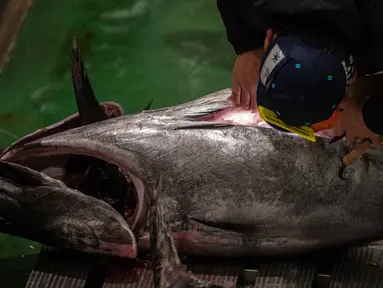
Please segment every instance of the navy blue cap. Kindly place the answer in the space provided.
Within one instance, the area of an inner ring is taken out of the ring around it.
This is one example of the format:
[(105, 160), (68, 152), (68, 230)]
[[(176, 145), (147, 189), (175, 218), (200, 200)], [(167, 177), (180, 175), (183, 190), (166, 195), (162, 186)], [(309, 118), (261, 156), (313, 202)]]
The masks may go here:
[(276, 38), (271, 44), (266, 52), (261, 65), (260, 77), (257, 89), (257, 105), (262, 106), (276, 113), (283, 122), (291, 126), (308, 126), (329, 119), (332, 115), (340, 102), (345, 95), (354, 72), (353, 59), (352, 55), (347, 55), (343, 57), (327, 53), (311, 47), (304, 43), (297, 37), (293, 35), (284, 35)]

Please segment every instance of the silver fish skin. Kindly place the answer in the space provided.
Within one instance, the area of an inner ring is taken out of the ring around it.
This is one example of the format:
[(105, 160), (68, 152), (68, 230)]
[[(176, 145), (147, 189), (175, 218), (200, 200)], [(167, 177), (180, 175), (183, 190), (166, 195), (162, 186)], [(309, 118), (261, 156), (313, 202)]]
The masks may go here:
[(314, 143), (289, 133), (283, 133), (274, 129), (247, 125), (236, 125), (222, 121), (200, 121), (201, 117), (230, 108), (228, 98), (230, 91), (226, 89), (178, 106), (123, 116), (65, 131), (14, 147), (2, 155), (2, 160), (17, 161), (33, 156), (68, 154), (90, 155), (114, 164), (127, 173), (131, 178), (137, 191), (138, 201), (134, 222), (130, 223), (137, 237), (139, 249), (149, 249), (148, 210), (151, 192), (160, 174), (163, 176), (163, 200), (165, 213), (179, 253), (228, 257), (236, 256), (297, 254), (319, 249), (351, 245), (359, 245), (381, 239), (383, 235), (383, 155), (380, 149), (370, 149), (363, 158), (356, 161), (347, 171), (348, 180), (344, 181), (337, 176), (337, 171), (341, 163), (340, 159), (351, 147), (345, 140), (329, 145), (327, 139), (319, 139)]
[[(180, 254), (226, 257), (292, 255), (324, 249), (364, 244), (383, 238), (383, 152), (374, 147), (347, 169), (347, 180), (339, 179), (337, 172), (341, 164), (341, 158), (352, 148), (345, 140), (329, 145), (329, 139), (320, 137), (313, 143), (290, 133), (284, 133), (262, 124), (254, 114), (232, 107), (229, 100), (230, 90), (226, 89), (180, 105), (123, 116), (123, 110), (119, 104), (111, 102), (99, 104), (92, 89), (75, 39), (72, 45), (72, 78), (79, 113), (25, 136), (3, 151), (0, 157), (1, 199), (10, 209), (0, 209), (0, 221), (14, 224), (9, 233), (18, 233), (27, 238), (54, 239), (47, 244), (76, 247), (71, 245), (72, 238), (60, 235), (61, 223), (58, 231), (48, 229), (67, 212), (51, 208), (48, 204), (56, 202), (71, 209), (72, 223), (99, 224), (95, 239), (104, 243), (104, 247), (93, 245), (94, 251), (106, 249), (113, 255), (134, 258), (138, 249), (150, 250), (150, 205), (160, 174), (163, 179), (159, 195), (163, 220)], [(97, 183), (104, 187), (85, 186), (116, 196), (107, 203), (82, 193), (80, 184), (92, 184)], [(46, 220), (46, 226), (30, 222), (30, 233), (24, 233), (21, 226), (26, 216), (32, 219), (35, 214)], [(121, 216), (112, 206), (124, 197), (132, 200)], [(30, 206), (30, 199), (38, 199), (39, 195), (31, 193), (39, 190), (50, 191), (36, 209)], [(77, 165), (86, 165), (71, 183), (76, 189), (65, 186)], [(72, 225), (72, 234), (89, 240), (92, 235), (81, 232), (81, 225)], [(46, 185), (46, 179), (53, 181), (61, 188)], [(29, 187), (27, 179), (41, 179)], [(28, 198), (19, 197), (21, 190)], [(82, 251), (90, 245), (77, 247)], [(104, 178), (109, 182), (106, 191)], [(45, 237), (38, 237), (43, 230)], [(46, 174), (63, 181), (53, 179)]]

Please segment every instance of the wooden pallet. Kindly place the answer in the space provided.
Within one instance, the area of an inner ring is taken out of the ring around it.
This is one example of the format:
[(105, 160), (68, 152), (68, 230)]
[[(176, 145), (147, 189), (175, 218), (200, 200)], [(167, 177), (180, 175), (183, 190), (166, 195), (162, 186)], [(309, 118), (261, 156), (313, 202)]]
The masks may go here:
[[(188, 259), (185, 263), (188, 269), (203, 279), (211, 280), (221, 284), (231, 285), (236, 283), (238, 287), (255, 288), (383, 288), (383, 242), (378, 242), (361, 248), (355, 248), (341, 254), (324, 265), (327, 272), (323, 273), (323, 263), (319, 264), (314, 261), (302, 261), (259, 264), (257, 268), (245, 269), (245, 263), (238, 260), (221, 262), (204, 259)], [(44, 248), (40, 254), (39, 260), (35, 268), (30, 275), (26, 288), (44, 287), (93, 288), (131, 288), (135, 287), (152, 288), (153, 284), (151, 263), (147, 260), (132, 260), (103, 258), (71, 252), (54, 250)]]

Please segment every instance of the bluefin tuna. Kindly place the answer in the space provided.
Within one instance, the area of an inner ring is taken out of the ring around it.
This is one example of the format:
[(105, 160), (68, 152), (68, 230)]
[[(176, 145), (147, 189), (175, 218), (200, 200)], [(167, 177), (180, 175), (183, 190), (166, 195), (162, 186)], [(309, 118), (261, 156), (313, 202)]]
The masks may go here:
[[(297, 255), (324, 249), (366, 244), (383, 238), (383, 152), (373, 147), (346, 169), (347, 180), (339, 178), (337, 172), (342, 163), (341, 159), (352, 147), (345, 139), (331, 144), (328, 136), (318, 133), (316, 142), (311, 142), (293, 134), (272, 129), (255, 114), (231, 106), (229, 88), (179, 105), (124, 116), (120, 105), (112, 102), (99, 104), (94, 96), (78, 50), (74, 44), (72, 55), (72, 73), (79, 112), (57, 123), (26, 136), (6, 149), (0, 157), (0, 220), (16, 227), (25, 222), (29, 230), (9, 229), (11, 233), (52, 245), (71, 247), (85, 252), (88, 248), (123, 257), (135, 257), (138, 250), (150, 251), (151, 219), (163, 219), (177, 254), (228, 257)], [(160, 178), (162, 184), (156, 195), (161, 201), (161, 217), (150, 217), (156, 188)], [(33, 221), (35, 215), (45, 220), (38, 224)]]

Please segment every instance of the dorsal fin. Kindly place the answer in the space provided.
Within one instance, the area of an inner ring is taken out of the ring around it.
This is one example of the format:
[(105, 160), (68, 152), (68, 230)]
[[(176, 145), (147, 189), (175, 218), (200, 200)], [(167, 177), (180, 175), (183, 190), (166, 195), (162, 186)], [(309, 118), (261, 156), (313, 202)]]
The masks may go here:
[(72, 44), (72, 63), (71, 67), (72, 73), (72, 77), (74, 89), (80, 120), (81, 125), (85, 125), (104, 120), (108, 118), (104, 112), (96, 98), (92, 88), (88, 77), (82, 60), (80, 51), (78, 47), (76, 39), (74, 37)]

